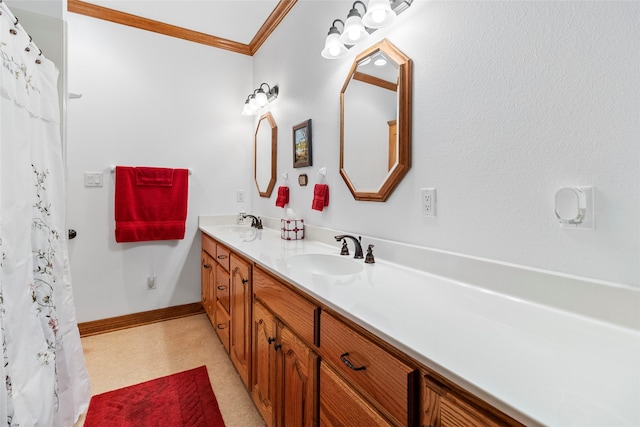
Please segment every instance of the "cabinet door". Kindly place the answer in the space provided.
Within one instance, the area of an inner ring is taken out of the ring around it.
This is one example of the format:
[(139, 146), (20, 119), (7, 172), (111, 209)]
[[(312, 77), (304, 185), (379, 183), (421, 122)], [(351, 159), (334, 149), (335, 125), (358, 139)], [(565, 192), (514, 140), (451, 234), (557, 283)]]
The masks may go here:
[(212, 324), (215, 324), (215, 304), (214, 287), (215, 279), (214, 275), (216, 263), (211, 256), (210, 256), (203, 250), (201, 254), (202, 255), (201, 282), (201, 291), (202, 305)]
[(277, 417), (281, 426), (302, 427), (313, 426), (317, 407), (316, 384), (318, 356), (289, 329), (281, 324), (278, 343), (282, 344), (277, 353), (279, 358), (278, 369), (279, 390), (282, 402), (277, 408)]
[(366, 426), (370, 427), (377, 426), (392, 426), (382, 416), (345, 382), (330, 368), (322, 361), (320, 365), (320, 426)]
[(231, 331), (230, 332), (230, 357), (246, 387), (249, 388), (250, 344), (251, 318), (251, 268), (247, 262), (232, 254), (230, 263), (231, 275), (230, 304)]
[(252, 361), (253, 365), (251, 394), (254, 402), (266, 423), (268, 427), (275, 426), (274, 402), (276, 394), (276, 353), (274, 349), (274, 343), (276, 340), (276, 319), (262, 304), (255, 302), (253, 308), (253, 350)]

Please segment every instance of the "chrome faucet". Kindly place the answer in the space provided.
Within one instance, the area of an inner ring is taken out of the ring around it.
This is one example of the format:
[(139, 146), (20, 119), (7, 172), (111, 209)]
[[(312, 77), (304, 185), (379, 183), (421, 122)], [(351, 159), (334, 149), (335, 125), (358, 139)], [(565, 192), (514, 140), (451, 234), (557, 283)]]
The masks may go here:
[(339, 235), (333, 237), (337, 240), (335, 241), (340, 241), (346, 238), (352, 239), (355, 245), (355, 251), (354, 258), (357, 259), (361, 259), (365, 256), (363, 256), (363, 252), (361, 244), (361, 235), (357, 238), (353, 236), (349, 235)]
[(259, 229), (263, 229), (262, 221), (261, 218), (257, 217), (253, 215), (245, 214), (243, 214), (243, 218), (245, 218), (249, 217), (252, 219), (251, 226), (252, 227)]

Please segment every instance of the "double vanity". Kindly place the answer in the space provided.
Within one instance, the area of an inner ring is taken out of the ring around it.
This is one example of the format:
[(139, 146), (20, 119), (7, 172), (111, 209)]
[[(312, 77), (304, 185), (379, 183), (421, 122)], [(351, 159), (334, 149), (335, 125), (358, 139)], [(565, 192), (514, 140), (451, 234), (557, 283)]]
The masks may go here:
[(264, 230), (235, 224), (235, 216), (199, 217), (202, 234), (202, 301), (212, 323), (267, 425), (345, 425), (447, 426), (494, 425), (596, 425), (627, 426), (640, 425), (640, 294), (637, 290), (480, 260), (403, 244), (364, 237), (363, 248), (374, 243), (375, 263), (353, 258), (354, 244), (348, 240), (349, 256), (340, 256), (341, 244), (333, 238), (342, 232), (307, 226), (304, 240), (281, 240), (278, 220), (264, 218)]

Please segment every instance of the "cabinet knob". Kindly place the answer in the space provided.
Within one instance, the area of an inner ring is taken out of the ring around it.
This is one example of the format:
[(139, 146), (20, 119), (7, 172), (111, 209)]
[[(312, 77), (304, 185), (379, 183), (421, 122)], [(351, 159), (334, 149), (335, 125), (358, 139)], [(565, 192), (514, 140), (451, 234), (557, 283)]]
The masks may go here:
[(225, 329), (226, 327), (227, 326), (223, 323), (219, 323), (218, 325), (217, 323), (217, 328), (220, 329)]
[(212, 267), (208, 264), (203, 264), (203, 267), (206, 269), (208, 269)]
[(242, 280), (241, 278), (242, 284), (246, 284), (248, 283), (248, 279), (243, 278)]
[(274, 345), (274, 347), (275, 351), (278, 351), (282, 346), (282, 344), (278, 344)]
[(268, 343), (269, 345), (273, 343), (275, 340), (276, 339), (272, 337), (268, 337)]
[(220, 285), (216, 287), (218, 288), (217, 289), (222, 291), (226, 289), (226, 287), (221, 285)]
[(218, 254), (217, 259), (222, 259), (220, 260), (225, 259), (227, 258), (227, 255), (219, 255)]
[(348, 359), (347, 358), (349, 355), (348, 351), (347, 353), (343, 353), (340, 357), (341, 361), (348, 367), (352, 370), (356, 371), (365, 370), (367, 366), (361, 366), (357, 367)]

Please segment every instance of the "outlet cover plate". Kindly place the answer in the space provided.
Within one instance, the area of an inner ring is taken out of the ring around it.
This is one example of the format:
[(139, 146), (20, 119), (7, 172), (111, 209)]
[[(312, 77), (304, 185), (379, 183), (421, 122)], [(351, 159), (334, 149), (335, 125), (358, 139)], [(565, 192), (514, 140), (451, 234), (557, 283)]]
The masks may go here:
[(421, 216), (428, 217), (436, 217), (436, 188), (420, 188), (420, 210)]

